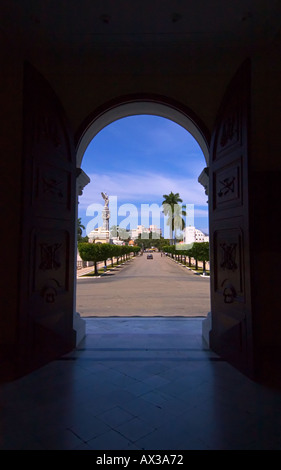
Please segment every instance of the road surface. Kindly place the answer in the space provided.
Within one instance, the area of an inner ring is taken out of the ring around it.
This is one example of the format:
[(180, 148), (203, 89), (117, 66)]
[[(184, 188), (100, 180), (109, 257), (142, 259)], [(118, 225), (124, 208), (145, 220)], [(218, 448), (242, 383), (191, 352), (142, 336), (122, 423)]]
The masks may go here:
[(83, 317), (101, 317), (118, 316), (122, 317), (137, 316), (162, 316), (205, 317), (210, 310), (210, 280), (196, 275), (188, 269), (177, 264), (169, 258), (157, 253), (153, 254), (153, 260), (148, 260), (145, 252), (144, 255), (136, 257), (113, 273), (108, 274), (99, 278), (91, 277), (77, 279), (77, 303), (76, 310)]

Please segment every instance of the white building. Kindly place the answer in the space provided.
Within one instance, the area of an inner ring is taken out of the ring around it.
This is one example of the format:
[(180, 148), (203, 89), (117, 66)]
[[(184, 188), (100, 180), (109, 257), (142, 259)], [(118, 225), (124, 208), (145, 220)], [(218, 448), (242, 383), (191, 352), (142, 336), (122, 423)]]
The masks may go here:
[(183, 231), (183, 242), (186, 244), (205, 242), (209, 242), (209, 236), (203, 233), (201, 230), (197, 229), (193, 226), (187, 226)]
[(103, 243), (108, 243), (110, 238), (110, 234), (108, 230), (107, 232), (103, 227), (99, 227), (93, 230), (88, 234), (89, 242), (92, 243), (98, 242)]
[(160, 237), (162, 232), (160, 228), (159, 228), (155, 225), (150, 225), (149, 228), (147, 228), (143, 225), (138, 225), (136, 229), (132, 229), (131, 232), (131, 237), (133, 240), (138, 238), (139, 235), (143, 236), (146, 238), (150, 237), (149, 236), (149, 233), (153, 232), (158, 234), (160, 239)]
[(142, 235), (146, 233), (149, 234), (149, 229), (142, 225), (138, 225), (136, 229), (131, 229), (131, 238), (133, 239), (137, 239), (139, 235)]
[(149, 230), (149, 231), (158, 235), (160, 239), (161, 234), (162, 236), (162, 232), (161, 228), (158, 228), (157, 225), (150, 225)]

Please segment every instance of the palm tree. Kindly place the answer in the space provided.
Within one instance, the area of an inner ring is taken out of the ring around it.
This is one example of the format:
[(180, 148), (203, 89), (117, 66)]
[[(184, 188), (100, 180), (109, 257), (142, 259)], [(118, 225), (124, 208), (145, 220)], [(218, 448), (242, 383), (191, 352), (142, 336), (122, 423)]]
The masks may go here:
[(182, 230), (185, 226), (185, 221), (182, 216), (186, 216), (185, 206), (178, 204), (183, 202), (178, 193), (169, 192), (171, 193), (169, 195), (163, 194), (164, 201), (162, 203), (164, 215), (168, 216), (167, 223), (170, 227), (170, 244), (174, 244), (176, 238), (176, 234), (178, 229)]
[(80, 240), (82, 236), (82, 232), (85, 227), (82, 223), (81, 220), (81, 218), (78, 218), (77, 223), (77, 237), (78, 241)]

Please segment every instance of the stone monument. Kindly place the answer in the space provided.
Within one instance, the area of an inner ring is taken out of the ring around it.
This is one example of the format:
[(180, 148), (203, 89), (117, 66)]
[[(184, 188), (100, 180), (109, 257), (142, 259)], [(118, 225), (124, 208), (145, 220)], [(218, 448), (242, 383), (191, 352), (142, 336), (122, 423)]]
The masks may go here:
[(105, 202), (104, 205), (102, 212), (103, 225), (93, 230), (88, 234), (89, 240), (89, 242), (94, 243), (109, 243), (110, 241), (109, 221), (110, 217), (109, 204), (109, 198), (107, 194), (102, 192), (101, 193), (101, 194)]
[(107, 194), (102, 192), (101, 193), (101, 194), (105, 202), (104, 204), (104, 208), (102, 212), (103, 224), (102, 230), (106, 232), (108, 232), (108, 238), (109, 236), (109, 221), (110, 217), (109, 204), (109, 198)]

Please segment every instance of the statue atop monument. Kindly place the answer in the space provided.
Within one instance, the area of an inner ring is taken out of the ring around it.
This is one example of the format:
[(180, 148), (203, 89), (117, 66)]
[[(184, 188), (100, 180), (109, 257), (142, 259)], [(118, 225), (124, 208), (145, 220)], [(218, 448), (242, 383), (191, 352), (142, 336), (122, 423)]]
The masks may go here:
[(105, 202), (104, 204), (104, 208), (102, 212), (103, 224), (103, 230), (109, 232), (109, 221), (110, 217), (109, 204), (109, 198), (107, 194), (103, 192), (101, 192), (101, 194)]
[(109, 198), (107, 194), (102, 192), (101, 193), (101, 194), (103, 198), (105, 201), (105, 207), (108, 207), (109, 203)]

